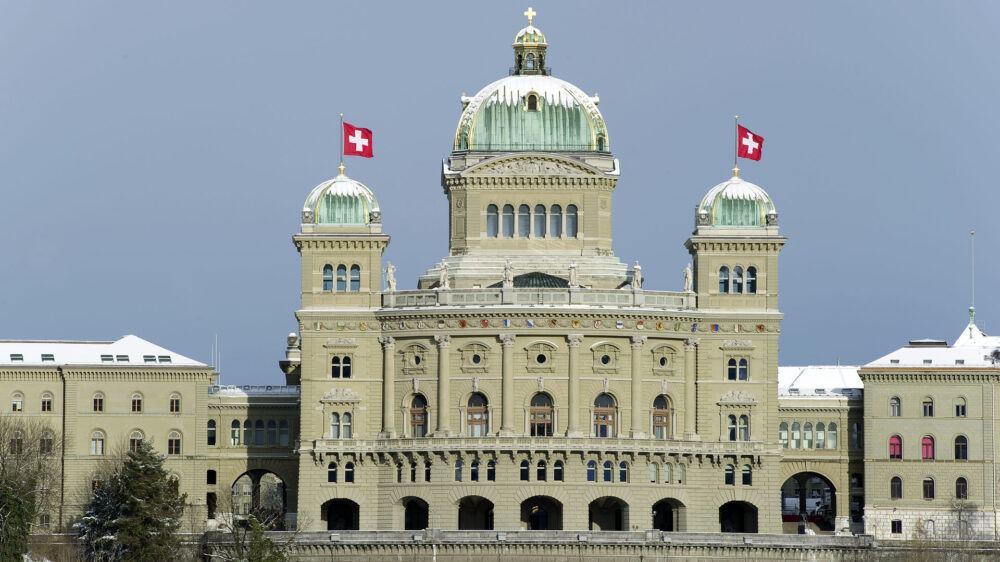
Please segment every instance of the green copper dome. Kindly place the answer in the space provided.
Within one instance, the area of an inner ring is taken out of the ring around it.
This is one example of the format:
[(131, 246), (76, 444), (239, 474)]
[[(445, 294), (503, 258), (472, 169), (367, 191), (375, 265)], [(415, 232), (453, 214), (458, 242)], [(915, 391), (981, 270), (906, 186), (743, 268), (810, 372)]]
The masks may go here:
[(378, 202), (372, 191), (364, 185), (342, 174), (320, 184), (312, 190), (303, 207), (302, 218), (304, 224), (351, 226), (363, 226), (375, 222), (380, 222), (380, 211)]
[(546, 44), (546, 39), (543, 33), (537, 28), (531, 25), (527, 26), (519, 31), (515, 38), (514, 45), (522, 44)]
[(697, 209), (697, 222), (698, 226), (753, 227), (773, 226), (777, 224), (777, 214), (773, 202), (768, 194), (761, 188), (734, 175), (732, 178), (712, 188), (703, 198)]

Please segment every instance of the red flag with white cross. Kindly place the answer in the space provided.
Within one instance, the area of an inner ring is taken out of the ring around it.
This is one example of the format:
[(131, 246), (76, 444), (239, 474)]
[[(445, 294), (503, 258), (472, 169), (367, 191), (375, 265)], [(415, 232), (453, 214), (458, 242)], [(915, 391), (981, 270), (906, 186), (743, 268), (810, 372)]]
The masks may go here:
[(359, 156), (369, 158), (373, 158), (373, 135), (371, 130), (366, 128), (357, 127), (345, 122), (343, 124), (343, 154), (346, 156)]
[(736, 124), (738, 129), (737, 136), (737, 155), (740, 157), (750, 159), (757, 161), (761, 159), (762, 146), (764, 139), (760, 136), (753, 133), (741, 125)]

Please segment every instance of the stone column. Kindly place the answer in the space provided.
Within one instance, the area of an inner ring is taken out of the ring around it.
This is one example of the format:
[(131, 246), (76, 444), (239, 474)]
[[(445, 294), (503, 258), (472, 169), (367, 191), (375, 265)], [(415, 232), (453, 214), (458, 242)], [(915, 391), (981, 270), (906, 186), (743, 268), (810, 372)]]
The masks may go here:
[(641, 355), (643, 346), (647, 339), (646, 336), (635, 335), (631, 337), (631, 403), (632, 411), (630, 436), (633, 438), (645, 438), (644, 409), (642, 406), (643, 402), (641, 378)]
[(395, 341), (393, 337), (387, 336), (380, 336), (378, 341), (382, 344), (383, 350), (383, 366), (382, 373), (383, 377), (382, 400), (382, 430), (379, 436), (383, 438), (392, 438), (396, 437), (396, 432), (394, 424), (393, 406), (395, 401), (394, 398), (394, 347)]
[(450, 362), (448, 352), (450, 345), (450, 335), (436, 335), (435, 340), (438, 346), (438, 410), (435, 437), (446, 437), (451, 435), (450, 424), (449, 425), (451, 407), (450, 396)]
[(696, 337), (685, 340), (685, 410), (684, 419), (685, 423), (684, 438), (690, 440), (695, 440), (699, 439), (696, 430), (696, 379), (697, 375), (696, 370), (697, 365), (696, 360), (697, 347), (700, 340)]
[(513, 348), (516, 338), (515, 334), (506, 333), (499, 336), (502, 347), (502, 403), (500, 436), (514, 436), (514, 381)]
[(566, 336), (569, 350), (568, 371), (568, 417), (567, 436), (580, 436), (584, 435), (583, 429), (580, 422), (580, 406), (579, 349), (584, 337), (582, 334), (570, 334)]

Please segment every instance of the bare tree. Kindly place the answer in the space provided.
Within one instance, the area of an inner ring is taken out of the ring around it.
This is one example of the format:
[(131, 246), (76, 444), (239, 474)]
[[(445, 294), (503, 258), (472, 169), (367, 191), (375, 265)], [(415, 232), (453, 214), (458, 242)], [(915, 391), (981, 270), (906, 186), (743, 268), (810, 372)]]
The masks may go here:
[(58, 490), (60, 479), (58, 458), (60, 442), (55, 430), (41, 419), (10, 415), (0, 416), (0, 549), (0, 558), (24, 554), (27, 550), (28, 535), (41, 516), (43, 522), (48, 521), (52, 510), (59, 500)]
[(208, 555), (210, 560), (241, 562), (277, 562), (288, 560), (294, 545), (297, 532), (284, 535), (277, 541), (266, 533), (285, 529), (285, 514), (281, 508), (275, 508), (282, 505), (281, 491), (271, 486), (261, 485), (255, 502), (248, 502), (238, 481), (230, 493), (220, 498), (216, 518), (219, 523), (219, 532), (211, 535), (217, 541), (209, 551)]

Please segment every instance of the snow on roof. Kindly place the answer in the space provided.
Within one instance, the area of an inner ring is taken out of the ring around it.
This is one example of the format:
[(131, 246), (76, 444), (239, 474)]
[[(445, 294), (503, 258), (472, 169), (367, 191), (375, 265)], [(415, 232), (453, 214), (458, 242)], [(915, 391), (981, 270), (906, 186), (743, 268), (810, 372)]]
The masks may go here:
[(0, 366), (7, 365), (59, 366), (64, 365), (166, 365), (196, 367), (206, 367), (207, 365), (176, 353), (133, 335), (127, 335), (116, 341), (78, 341), (0, 340)]
[(817, 396), (838, 395), (854, 397), (860, 397), (863, 384), (859, 376), (857, 366), (826, 365), (822, 366), (786, 366), (778, 368), (778, 390), (780, 396)]
[(970, 322), (951, 347), (945, 341), (929, 339), (911, 340), (909, 344), (869, 363), (864, 367), (921, 367), (925, 368), (962, 367), (991, 367), (995, 366), (991, 355), (996, 349), (1000, 349), (1000, 337), (991, 337), (982, 332), (975, 324)]

